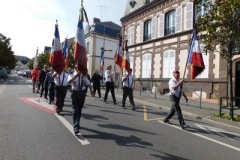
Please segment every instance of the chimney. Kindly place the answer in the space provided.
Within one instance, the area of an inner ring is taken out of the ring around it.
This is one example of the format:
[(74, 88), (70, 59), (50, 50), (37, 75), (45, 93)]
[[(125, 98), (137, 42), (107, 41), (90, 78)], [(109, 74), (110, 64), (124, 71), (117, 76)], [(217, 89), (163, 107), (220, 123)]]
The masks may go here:
[(93, 23), (101, 22), (100, 21), (100, 19), (98, 18), (93, 18)]

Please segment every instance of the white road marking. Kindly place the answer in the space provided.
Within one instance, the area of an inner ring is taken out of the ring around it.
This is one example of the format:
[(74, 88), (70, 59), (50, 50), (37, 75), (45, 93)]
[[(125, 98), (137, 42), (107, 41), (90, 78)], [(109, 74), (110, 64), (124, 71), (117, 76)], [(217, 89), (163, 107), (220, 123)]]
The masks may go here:
[(6, 86), (4, 84), (1, 88), (0, 86), (0, 93), (2, 93), (2, 92)]
[[(227, 147), (240, 152), (240, 148), (238, 148), (234, 146), (227, 144), (217, 140), (210, 138), (200, 134), (187, 131), (188, 130), (183, 130), (179, 127), (174, 125), (167, 125), (183, 131), (194, 135), (205, 139), (219, 144), (223, 146)], [(165, 123), (161, 121), (157, 121), (164, 124), (165, 124)]]
[(61, 116), (57, 114), (54, 115), (65, 125), (63, 126), (67, 126), (66, 127), (76, 138), (82, 145), (87, 145), (91, 143), (86, 139), (80, 134), (79, 133), (76, 137), (74, 134), (72, 125), (64, 118)]
[(27, 85), (31, 88), (32, 88), (32, 85)]
[[(60, 120), (63, 124), (73, 135), (82, 145), (87, 145), (91, 143), (80, 134), (76, 135), (74, 134), (72, 125), (63, 117), (55, 113), (54, 115)], [(49, 105), (47, 101), (47, 100), (40, 98), (28, 98), (27, 100), (42, 106), (50, 110), (54, 111), (55, 108), (54, 105)]]
[(217, 128), (209, 126), (197, 124), (194, 124), (197, 126), (202, 129), (206, 131), (220, 135), (231, 140), (236, 141), (236, 140), (229, 137), (224, 134), (222, 133), (224, 133), (236, 136), (240, 138), (240, 134), (229, 132), (222, 129)]
[(34, 103), (36, 103), (50, 110), (54, 111), (54, 105), (52, 105), (48, 104), (48, 101), (44, 99), (40, 98), (29, 98), (28, 100)]

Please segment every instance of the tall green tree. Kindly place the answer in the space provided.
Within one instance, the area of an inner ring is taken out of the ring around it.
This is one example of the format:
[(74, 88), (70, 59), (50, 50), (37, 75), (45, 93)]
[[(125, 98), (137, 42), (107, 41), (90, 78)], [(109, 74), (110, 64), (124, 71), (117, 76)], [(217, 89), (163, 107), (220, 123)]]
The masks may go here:
[[(196, 0), (195, 2), (198, 4), (202, 3), (208, 12), (204, 15), (200, 17), (197, 17), (196, 22), (196, 26), (200, 36), (200, 39), (205, 43), (204, 52), (210, 51), (219, 52), (220, 56), (225, 58), (228, 64), (228, 97), (230, 98), (229, 105), (231, 109), (230, 114), (233, 121), (233, 86), (232, 77), (233, 79), (232, 70), (233, 58), (235, 50), (240, 39), (240, 0), (214, 0), (214, 4), (212, 0)], [(216, 50), (216, 46), (219, 46), (219, 50)]]
[(7, 37), (0, 33), (0, 68), (4, 68), (10, 70), (10, 69), (14, 69), (16, 65), (17, 61), (14, 55), (14, 51), (13, 53), (12, 48), (10, 42), (11, 39)]

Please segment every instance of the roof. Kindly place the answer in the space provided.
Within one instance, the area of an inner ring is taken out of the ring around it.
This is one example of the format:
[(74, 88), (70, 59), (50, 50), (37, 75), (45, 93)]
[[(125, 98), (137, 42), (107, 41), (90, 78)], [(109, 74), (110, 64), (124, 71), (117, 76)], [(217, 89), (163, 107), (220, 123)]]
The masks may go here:
[(112, 37), (116, 37), (120, 34), (121, 30), (121, 27), (118, 25), (110, 21), (106, 21), (108, 22), (99, 22), (95, 23), (94, 27), (94, 31), (101, 34), (107, 35)]

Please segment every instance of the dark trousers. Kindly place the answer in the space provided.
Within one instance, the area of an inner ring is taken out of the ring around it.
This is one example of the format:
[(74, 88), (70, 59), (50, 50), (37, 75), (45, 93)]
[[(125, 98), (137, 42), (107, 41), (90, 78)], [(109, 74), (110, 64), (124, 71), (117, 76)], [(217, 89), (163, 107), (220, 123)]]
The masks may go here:
[(95, 97), (96, 89), (97, 91), (100, 99), (101, 97), (100, 86), (93, 86), (93, 97)]
[(109, 89), (111, 92), (112, 98), (114, 103), (116, 103), (116, 100), (114, 90), (114, 83), (112, 82), (106, 82), (106, 91), (105, 92), (104, 101), (107, 101)]
[(73, 118), (73, 126), (74, 130), (79, 130), (80, 128), (80, 120), (83, 106), (84, 106), (86, 94), (86, 90), (82, 91), (72, 91), (72, 100), (73, 108), (72, 106)]
[(123, 88), (123, 95), (122, 102), (122, 106), (125, 107), (125, 102), (128, 95), (129, 99), (129, 100), (132, 107), (135, 107), (135, 104), (133, 98), (133, 90), (130, 86), (130, 88), (125, 86)]
[(61, 111), (64, 105), (64, 101), (66, 96), (67, 90), (67, 86), (57, 86), (55, 87), (56, 91), (56, 109)]
[(48, 84), (43, 82), (41, 82), (41, 88), (40, 97), (42, 97), (44, 91), (44, 97), (47, 98), (48, 92)]
[(54, 101), (55, 93), (54, 91), (55, 87), (55, 83), (53, 82), (51, 82), (49, 89), (49, 102), (53, 102)]
[(172, 108), (171, 108), (169, 113), (166, 117), (165, 120), (169, 120), (170, 119), (174, 116), (175, 112), (177, 112), (177, 114), (179, 121), (180, 125), (184, 125), (185, 124), (182, 114), (181, 109), (179, 104), (180, 102), (180, 98), (176, 97), (177, 96), (170, 95), (170, 100), (172, 104)]

